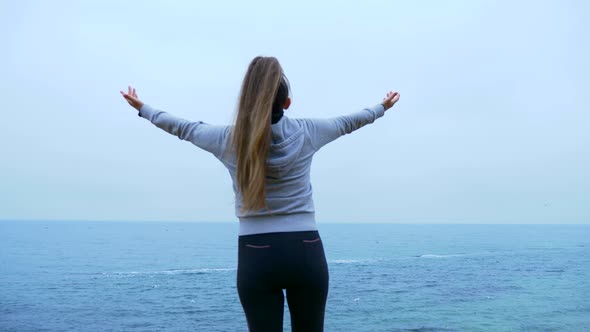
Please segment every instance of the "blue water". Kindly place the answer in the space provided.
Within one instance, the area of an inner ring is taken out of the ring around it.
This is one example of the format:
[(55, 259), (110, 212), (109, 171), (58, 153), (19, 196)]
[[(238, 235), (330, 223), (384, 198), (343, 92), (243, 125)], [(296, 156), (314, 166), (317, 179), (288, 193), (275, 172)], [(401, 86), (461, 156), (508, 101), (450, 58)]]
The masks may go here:
[[(590, 225), (424, 225), (320, 224), (330, 271), (330, 286), (326, 314), (325, 331), (590, 331)], [(237, 223), (73, 222), (20, 222), (2, 221), (0, 225), (0, 331), (247, 331), (246, 324), (236, 291)], [(290, 330), (287, 306), (285, 312), (285, 332)]]

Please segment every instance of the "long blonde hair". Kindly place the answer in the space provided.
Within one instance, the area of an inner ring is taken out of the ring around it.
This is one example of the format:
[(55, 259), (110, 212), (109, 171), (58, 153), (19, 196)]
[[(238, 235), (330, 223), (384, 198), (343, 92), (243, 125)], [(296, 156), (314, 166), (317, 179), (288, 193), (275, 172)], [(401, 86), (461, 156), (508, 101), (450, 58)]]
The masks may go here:
[(288, 82), (277, 59), (273, 57), (263, 57), (259, 56), (252, 60), (245, 75), (241, 89), (238, 106), (232, 133), (231, 144), (236, 155), (237, 169), (236, 173), (237, 181), (237, 188), (242, 197), (242, 203), (241, 212), (265, 208), (268, 209), (265, 198), (265, 182), (267, 166), (266, 162), (268, 158), (271, 141), (271, 117), (273, 110), (278, 111), (282, 110), (288, 97)]

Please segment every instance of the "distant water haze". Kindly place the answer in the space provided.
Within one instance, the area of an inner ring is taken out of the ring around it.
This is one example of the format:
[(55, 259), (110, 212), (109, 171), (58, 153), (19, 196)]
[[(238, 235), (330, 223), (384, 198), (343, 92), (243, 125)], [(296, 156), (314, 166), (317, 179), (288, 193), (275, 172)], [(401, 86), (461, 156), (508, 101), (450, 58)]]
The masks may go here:
[(388, 90), (401, 91), (401, 100), (381, 119), (324, 147), (315, 157), (311, 175), (318, 222), (431, 223), (590, 223), (590, 112), (590, 42), (590, 3), (585, 1), (455, 1), (399, 2), (385, 1), (347, 2), (277, 1), (217, 2), (150, 2), (109, 0), (97, 2), (4, 1), (0, 6), (0, 29), (4, 48), (0, 55), (0, 86), (2, 106), (0, 125), (0, 220), (28, 220), (235, 221), (234, 196), (228, 171), (212, 155), (159, 129), (135, 114), (118, 92), (132, 84), (144, 102), (183, 118), (217, 124), (231, 123), (243, 75), (251, 59), (259, 54), (278, 57), (291, 83), (293, 104), (285, 114), (291, 117), (334, 117), (379, 103)]

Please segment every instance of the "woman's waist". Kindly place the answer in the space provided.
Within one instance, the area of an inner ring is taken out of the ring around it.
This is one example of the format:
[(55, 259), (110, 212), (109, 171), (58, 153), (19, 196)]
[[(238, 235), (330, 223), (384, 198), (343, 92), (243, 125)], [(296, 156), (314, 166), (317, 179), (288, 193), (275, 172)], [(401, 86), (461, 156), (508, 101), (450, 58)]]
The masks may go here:
[(303, 213), (279, 214), (275, 214), (239, 217), (239, 236), (245, 235), (268, 233), (287, 232), (316, 231), (317, 227), (315, 219), (315, 212), (301, 212)]

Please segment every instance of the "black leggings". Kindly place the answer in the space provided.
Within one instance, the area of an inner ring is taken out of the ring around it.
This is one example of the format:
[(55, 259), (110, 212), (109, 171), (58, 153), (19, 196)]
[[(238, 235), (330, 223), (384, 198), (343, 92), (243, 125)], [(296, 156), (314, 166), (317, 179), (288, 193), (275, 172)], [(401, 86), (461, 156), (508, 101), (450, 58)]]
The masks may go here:
[(290, 312), (292, 331), (296, 332), (301, 331), (310, 332), (323, 331), (325, 307), (328, 293), (329, 277), (328, 269), (322, 242), (318, 231), (300, 231), (296, 232), (282, 232), (246, 235), (239, 236), (237, 283), (238, 294), (245, 313), (250, 332), (283, 332), (283, 322), (284, 300), (283, 289), (286, 289), (286, 296)]

